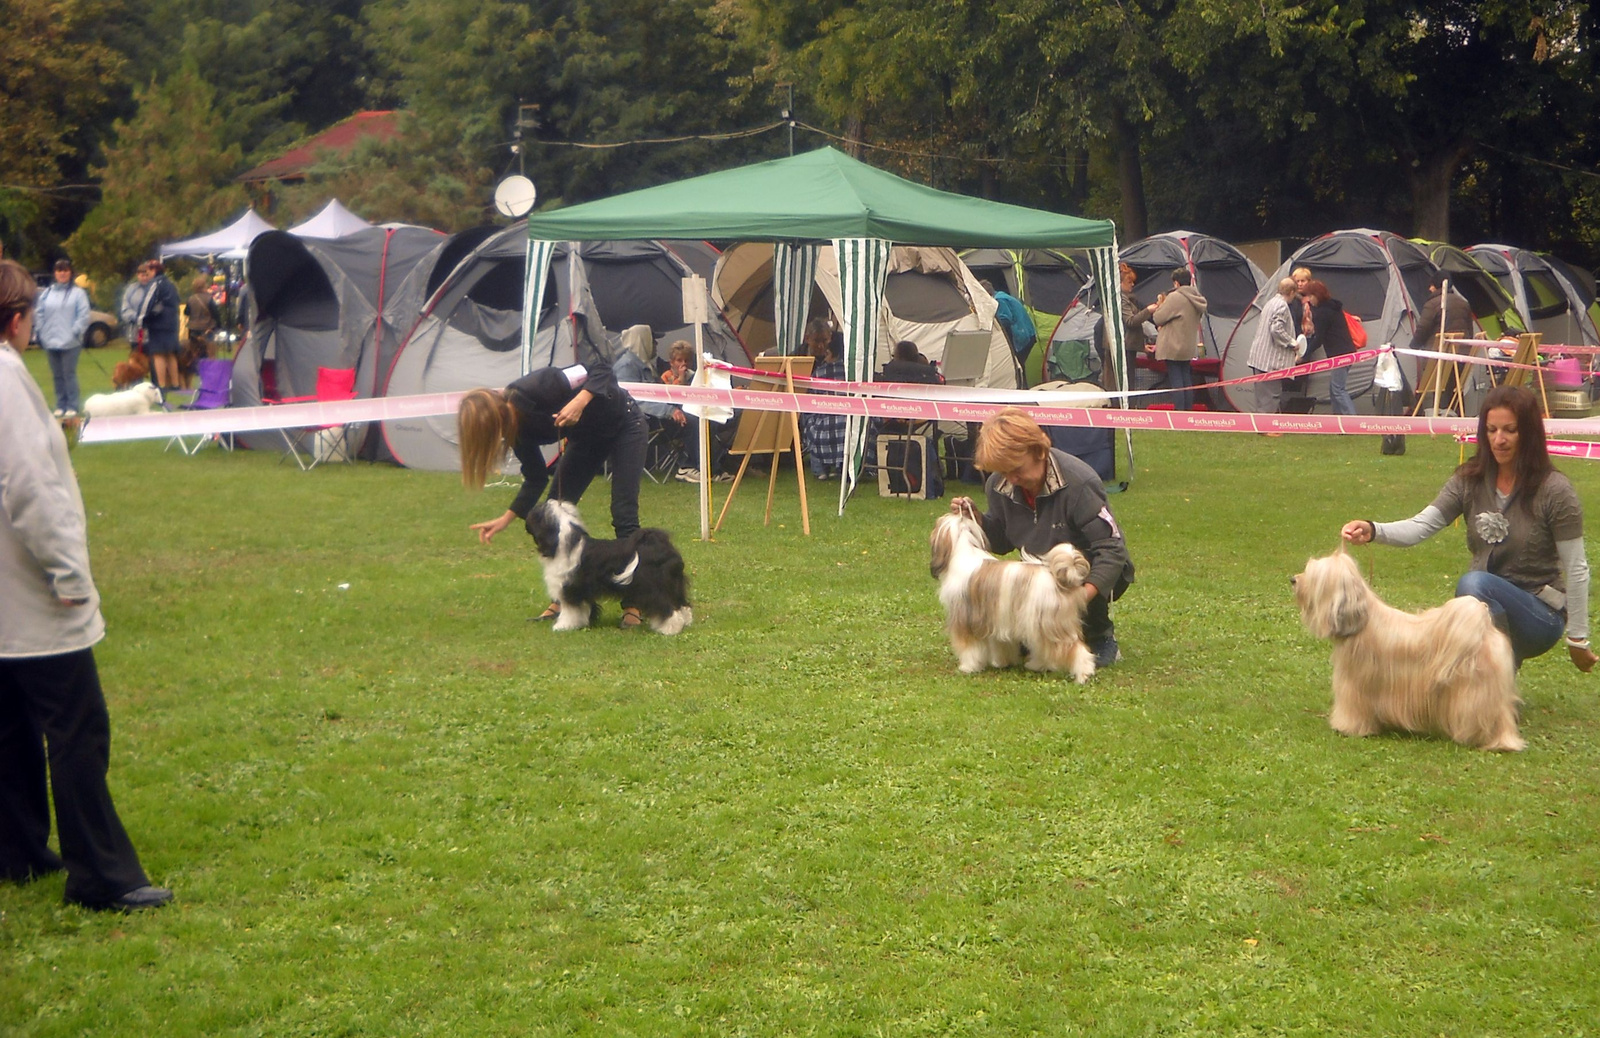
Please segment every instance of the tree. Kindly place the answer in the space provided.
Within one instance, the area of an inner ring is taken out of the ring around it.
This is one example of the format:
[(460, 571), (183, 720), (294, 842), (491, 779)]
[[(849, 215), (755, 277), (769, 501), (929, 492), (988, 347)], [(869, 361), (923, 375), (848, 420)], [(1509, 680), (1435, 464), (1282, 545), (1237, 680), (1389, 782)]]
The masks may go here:
[(85, 0), (10, 0), (0, 22), (0, 125), (0, 229), (13, 236), (42, 219), (48, 210), (42, 200), (62, 183), (64, 166), (69, 166), (79, 139), (79, 125), (91, 119), (106, 90), (115, 82), (122, 59), (93, 36), (94, 19), (102, 6)]
[(166, 80), (137, 92), (138, 110), (132, 121), (115, 123), (115, 140), (106, 150), (106, 165), (93, 171), (102, 180), (102, 199), (67, 243), (82, 267), (101, 280), (123, 275), (138, 260), (151, 254), (158, 243), (207, 229), (249, 204), (244, 190), (230, 180), (241, 164), (241, 150), (237, 144), (224, 145), (223, 117), (214, 107), (214, 91), (191, 63)]

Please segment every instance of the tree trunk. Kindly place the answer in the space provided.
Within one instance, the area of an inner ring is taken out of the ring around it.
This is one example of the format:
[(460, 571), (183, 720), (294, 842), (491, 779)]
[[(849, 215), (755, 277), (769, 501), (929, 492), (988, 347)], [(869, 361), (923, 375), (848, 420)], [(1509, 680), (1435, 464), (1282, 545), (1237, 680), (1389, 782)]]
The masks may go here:
[(1087, 204), (1089, 193), (1089, 176), (1090, 154), (1088, 148), (1078, 148), (1072, 156), (1073, 165), (1068, 200), (1070, 213), (1082, 214)]
[(1431, 154), (1413, 159), (1408, 177), (1411, 190), (1413, 207), (1413, 236), (1433, 241), (1448, 242), (1450, 229), (1449, 209), (1453, 176), (1461, 161), (1470, 150), (1470, 144), (1460, 143)]
[(852, 115), (847, 120), (845, 134), (847, 139), (846, 146), (846, 153), (852, 158), (860, 160), (863, 150), (859, 142), (864, 139), (864, 120), (858, 115)]
[(1140, 240), (1148, 235), (1148, 219), (1142, 174), (1142, 166), (1137, 128), (1128, 120), (1124, 111), (1119, 106), (1113, 114), (1112, 127), (1113, 143), (1117, 153), (1123, 224), (1123, 241), (1130, 242)]

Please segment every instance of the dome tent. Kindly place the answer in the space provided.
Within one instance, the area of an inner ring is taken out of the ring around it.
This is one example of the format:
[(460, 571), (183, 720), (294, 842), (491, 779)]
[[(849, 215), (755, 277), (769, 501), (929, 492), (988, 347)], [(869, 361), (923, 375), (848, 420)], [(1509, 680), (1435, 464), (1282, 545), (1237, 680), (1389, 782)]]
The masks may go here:
[[(1365, 229), (1332, 231), (1302, 245), (1264, 282), (1261, 292), (1229, 333), (1222, 352), (1224, 380), (1249, 376), (1248, 357), (1260, 311), (1277, 290), (1277, 285), (1295, 269), (1303, 266), (1327, 285), (1332, 296), (1363, 322), (1371, 346), (1409, 343), (1422, 300), (1427, 298), (1429, 281), (1436, 269), (1421, 247), (1390, 232)], [(1352, 366), (1346, 386), (1360, 408), (1372, 384), (1374, 360)], [(1224, 389), (1235, 408), (1250, 411), (1254, 401), (1249, 386)], [(1309, 379), (1308, 394), (1324, 404), (1328, 399), (1328, 375), (1320, 374)]]
[[(889, 257), (873, 370), (884, 364), (895, 341), (912, 340), (930, 361), (941, 361), (948, 332), (988, 329), (992, 331), (988, 362), (980, 386), (1014, 388), (1018, 385), (1009, 346), (994, 320), (996, 304), (953, 250), (896, 246)], [(731, 246), (721, 257), (713, 284), (713, 299), (752, 352), (774, 351), (777, 347), (774, 308), (773, 243), (747, 242)], [(840, 311), (842, 304), (837, 261), (832, 247), (820, 249), (808, 310), (811, 315)]]
[[(398, 396), (506, 385), (524, 373), (523, 332), (528, 240), (524, 221), (490, 233), (466, 232), (444, 250), (454, 262), (435, 264), (425, 302), (385, 378), (384, 394)], [(675, 339), (694, 340), (693, 330), (682, 322), (682, 279), (708, 263), (715, 250), (700, 242), (616, 241), (557, 246), (529, 354), (532, 366), (581, 362), (586, 349), (611, 359), (621, 330), (634, 325), (650, 325), (663, 360)], [(422, 469), (453, 470), (459, 466), (454, 417), (392, 419), (381, 426), (384, 450), (403, 465)], [(705, 329), (704, 345), (714, 356), (745, 365), (751, 360), (734, 333), (715, 318)]]
[(1463, 249), (1444, 243), (1413, 239), (1414, 243), (1423, 248), (1442, 276), (1448, 279), (1451, 287), (1466, 299), (1476, 320), (1487, 338), (1496, 338), (1526, 330), (1514, 299), (1508, 291), (1478, 259)]
[(1234, 246), (1219, 239), (1192, 231), (1178, 230), (1154, 234), (1122, 248), (1118, 259), (1132, 268), (1138, 276), (1132, 295), (1141, 307), (1155, 302), (1157, 295), (1172, 290), (1171, 271), (1180, 268), (1189, 270), (1195, 287), (1207, 300), (1207, 312), (1200, 325), (1207, 357), (1218, 358), (1232, 328), (1251, 306), (1267, 281), (1259, 268)]
[[(438, 231), (411, 225), (385, 225), (332, 240), (306, 239), (282, 230), (261, 234), (250, 246), (246, 268), (254, 315), (249, 336), (233, 361), (232, 406), (255, 406), (263, 402), (264, 381), (274, 384), (279, 399), (315, 395), (318, 368), (355, 369), (359, 397), (382, 396), (382, 375), (414, 317), (414, 296), (403, 287), (409, 278), (423, 278), (446, 237)], [(243, 434), (241, 441), (258, 449), (281, 448), (281, 438), (275, 434)]]
[(1600, 346), (1600, 335), (1579, 289), (1556, 266), (1532, 251), (1502, 244), (1478, 244), (1465, 250), (1486, 268), (1514, 299), (1517, 311), (1529, 329), (1543, 334), (1543, 342), (1550, 344)]
[(1069, 252), (1051, 249), (968, 249), (961, 257), (976, 277), (988, 281), (1020, 299), (1034, 322), (1037, 339), (1033, 348), (1023, 362), (1025, 382), (1030, 386), (1046, 380), (1043, 370), (1052, 333), (1090, 278), (1088, 259), (1081, 252), (1076, 256)]

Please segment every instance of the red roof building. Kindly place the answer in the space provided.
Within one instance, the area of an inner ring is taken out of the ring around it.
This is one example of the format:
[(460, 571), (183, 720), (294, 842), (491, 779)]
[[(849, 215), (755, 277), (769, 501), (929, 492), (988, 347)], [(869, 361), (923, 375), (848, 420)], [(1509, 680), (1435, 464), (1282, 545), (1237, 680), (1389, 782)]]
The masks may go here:
[(237, 176), (235, 182), (260, 184), (269, 181), (290, 183), (303, 181), (309, 169), (330, 154), (338, 155), (348, 153), (364, 140), (390, 140), (399, 134), (399, 120), (397, 111), (367, 111), (358, 113), (309, 138), (278, 157)]

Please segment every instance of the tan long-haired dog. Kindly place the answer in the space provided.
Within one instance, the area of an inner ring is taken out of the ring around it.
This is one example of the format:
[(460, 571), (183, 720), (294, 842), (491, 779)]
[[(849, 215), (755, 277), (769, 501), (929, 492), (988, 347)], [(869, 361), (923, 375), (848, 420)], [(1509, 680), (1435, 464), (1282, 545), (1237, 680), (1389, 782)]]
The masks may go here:
[(980, 522), (969, 504), (962, 512), (943, 515), (936, 522), (930, 539), (932, 575), (940, 581), (940, 598), (946, 612), (948, 637), (963, 673), (975, 673), (988, 667), (1005, 668), (1021, 662), (1026, 648), (1026, 668), (1037, 671), (1067, 672), (1081, 684), (1095, 673), (1094, 657), (1081, 640), (1081, 622), (1088, 599), (1084, 584), (1091, 567), (1087, 558), (1068, 543), (1055, 546), (1040, 559), (1002, 560), (991, 554)]
[(1304, 571), (1292, 579), (1303, 621), (1311, 634), (1333, 640), (1333, 707), (1328, 720), (1335, 730), (1350, 736), (1366, 736), (1385, 730), (1444, 735), (1460, 744), (1494, 751), (1520, 751), (1526, 746), (1517, 729), (1518, 698), (1511, 645), (1506, 634), (1494, 625), (1487, 605), (1476, 599), (1462, 596), (1419, 614), (1404, 613), (1383, 603), (1361, 577), (1356, 561), (1342, 550), (1327, 557), (1309, 560)]

